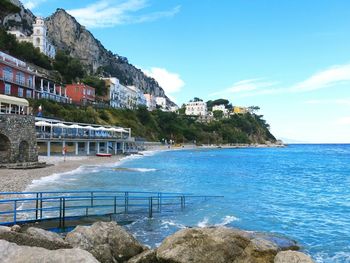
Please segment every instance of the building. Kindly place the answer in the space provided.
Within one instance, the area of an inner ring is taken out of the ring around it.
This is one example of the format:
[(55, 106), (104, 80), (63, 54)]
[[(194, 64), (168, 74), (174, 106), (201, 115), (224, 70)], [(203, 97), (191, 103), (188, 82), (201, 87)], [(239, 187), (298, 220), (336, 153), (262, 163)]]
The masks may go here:
[(144, 91), (142, 91), (139, 89), (138, 88), (137, 95), (137, 104), (138, 106), (142, 105), (143, 106), (147, 106), (147, 101), (145, 96), (143, 92)]
[(200, 101), (195, 101), (193, 102), (189, 102), (186, 106), (185, 114), (187, 115), (200, 116), (206, 116), (207, 114), (207, 106), (206, 102)]
[(80, 105), (84, 105), (91, 104), (95, 103), (96, 97), (95, 92), (95, 88), (89, 86), (81, 83), (77, 83), (79, 84), (70, 84), (66, 85), (66, 90), (67, 96), (71, 98), (73, 103)]
[(222, 105), (214, 105), (212, 108), (212, 112), (217, 111), (222, 111), (224, 116), (227, 116), (228, 112), (228, 111), (225, 106), (226, 105), (220, 104)]
[(171, 105), (170, 110), (171, 112), (175, 112), (179, 110), (179, 107), (176, 105), (172, 106)]
[(146, 105), (149, 111), (152, 111), (156, 109), (156, 100), (155, 96), (154, 96), (151, 94), (144, 94), (146, 101)]
[(121, 108), (121, 100), (120, 98), (121, 88), (122, 90), (121, 85), (118, 79), (114, 77), (110, 77), (112, 78), (103, 78), (104, 82), (105, 81), (107, 89), (107, 93), (105, 97), (103, 98), (104, 100), (109, 102), (109, 105), (113, 108)]
[(24, 98), (35, 98), (35, 92), (34, 83), (35, 73), (28, 67), (26, 63), (2, 52), (0, 52), (0, 94), (2, 94)]
[(233, 109), (233, 113), (236, 114), (245, 114), (249, 112), (249, 111), (246, 107), (242, 107), (234, 106)]
[(129, 109), (136, 109), (137, 107), (137, 97), (138, 89), (134, 86), (126, 86), (124, 90), (126, 99), (126, 108)]
[(162, 97), (156, 97), (156, 105), (158, 106), (163, 110), (167, 110), (167, 102), (166, 98)]
[(46, 99), (51, 100), (62, 103), (72, 103), (72, 99), (67, 95), (67, 88), (61, 83), (57, 83), (49, 78), (50, 77), (43, 75), (45, 74), (36, 73), (35, 78), (34, 76), (35, 90), (35, 98), (38, 99)]
[(28, 42), (32, 43), (35, 48), (39, 48), (41, 52), (51, 58), (55, 58), (56, 54), (56, 49), (54, 45), (52, 45), (48, 38), (47, 33), (47, 28), (45, 24), (45, 22), (43, 18), (37, 17), (33, 25), (33, 33), (31, 36), (27, 36), (22, 33), (23, 32), (17, 31), (8, 31), (8, 33), (13, 34), (19, 42)]

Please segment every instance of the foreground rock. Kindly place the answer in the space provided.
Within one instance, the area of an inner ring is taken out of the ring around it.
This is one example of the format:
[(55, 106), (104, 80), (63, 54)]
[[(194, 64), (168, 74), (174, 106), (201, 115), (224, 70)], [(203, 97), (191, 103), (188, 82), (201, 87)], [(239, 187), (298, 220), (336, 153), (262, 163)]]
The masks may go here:
[(35, 247), (23, 246), (19, 246), (16, 244), (8, 242), (4, 240), (0, 240), (0, 262), (5, 263), (39, 263), (43, 262), (48, 263), (99, 263), (89, 252), (79, 249), (70, 249), (48, 250), (43, 248)]
[(80, 248), (89, 251), (98, 260), (103, 263), (107, 263), (124, 262), (136, 255), (140, 254), (145, 249), (132, 235), (125, 231), (122, 227), (117, 225), (115, 222), (98, 222), (90, 226), (77, 226), (72, 232), (68, 233), (65, 239), (68, 243), (74, 247)]
[[(182, 230), (167, 238), (157, 250), (157, 258), (159, 262), (184, 263), (192, 262), (193, 263), (199, 263), (203, 262), (210, 263), (225, 263), (229, 262), (236, 263), (273, 263), (278, 252), (284, 249), (293, 248), (297, 247), (293, 242), (291, 246), (283, 247), (279, 246), (274, 242), (244, 231), (221, 227), (216, 228), (194, 228)], [(287, 261), (278, 261), (278, 263), (295, 263), (286, 256)]]
[(314, 261), (308, 256), (300, 252), (294, 251), (282, 251), (277, 254), (274, 260), (274, 263), (314, 263)]
[(48, 231), (41, 229), (30, 227), (26, 231), (22, 232), (21, 228), (18, 226), (10, 228), (6, 227), (0, 227), (0, 239), (6, 240), (6, 241), (14, 243), (18, 245), (37, 247), (40, 247), (51, 250), (55, 250), (63, 248), (73, 248), (69, 244), (62, 239), (58, 234)]

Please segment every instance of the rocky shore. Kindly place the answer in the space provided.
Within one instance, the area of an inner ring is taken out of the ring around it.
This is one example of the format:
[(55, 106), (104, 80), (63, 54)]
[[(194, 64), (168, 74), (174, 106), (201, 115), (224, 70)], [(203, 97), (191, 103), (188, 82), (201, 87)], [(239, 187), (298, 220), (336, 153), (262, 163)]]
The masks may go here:
[(11, 227), (0, 227), (0, 262), (7, 263), (35, 263), (39, 262), (52, 263), (95, 263), (99, 262), (104, 263), (185, 263), (191, 262), (196, 263), (310, 263), (315, 262), (307, 255), (297, 251), (300, 247), (293, 241), (264, 234), (244, 231), (236, 229), (223, 227), (190, 228), (184, 229), (166, 238), (158, 248), (150, 249), (140, 243), (129, 233), (115, 222), (97, 222), (90, 226), (78, 226), (64, 237), (55, 233), (32, 227), (26, 229), (18, 226)]

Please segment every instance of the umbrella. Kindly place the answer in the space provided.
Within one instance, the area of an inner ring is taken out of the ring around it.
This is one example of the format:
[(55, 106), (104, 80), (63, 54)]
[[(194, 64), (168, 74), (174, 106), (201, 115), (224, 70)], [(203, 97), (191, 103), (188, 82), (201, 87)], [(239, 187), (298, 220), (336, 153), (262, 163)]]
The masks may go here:
[(50, 123), (43, 121), (39, 121), (35, 123), (35, 127), (36, 126), (46, 127), (51, 126), (51, 123)]

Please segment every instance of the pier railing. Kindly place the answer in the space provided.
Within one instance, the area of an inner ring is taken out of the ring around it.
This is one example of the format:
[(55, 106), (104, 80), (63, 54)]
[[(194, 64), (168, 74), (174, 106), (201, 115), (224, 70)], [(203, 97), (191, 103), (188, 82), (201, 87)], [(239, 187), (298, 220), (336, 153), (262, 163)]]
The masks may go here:
[(124, 214), (146, 214), (151, 218), (155, 213), (159, 213), (167, 211), (184, 210), (187, 205), (191, 204), (196, 200), (205, 200), (215, 198), (221, 198), (222, 196), (204, 196), (185, 193), (153, 192), (123, 191), (66, 191), (60, 192), (49, 191), (45, 192), (0, 192), (0, 225), (9, 225), (30, 223), (51, 220), (57, 220), (60, 228), (65, 226), (65, 221), (71, 218), (81, 217)]

